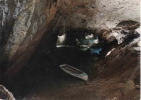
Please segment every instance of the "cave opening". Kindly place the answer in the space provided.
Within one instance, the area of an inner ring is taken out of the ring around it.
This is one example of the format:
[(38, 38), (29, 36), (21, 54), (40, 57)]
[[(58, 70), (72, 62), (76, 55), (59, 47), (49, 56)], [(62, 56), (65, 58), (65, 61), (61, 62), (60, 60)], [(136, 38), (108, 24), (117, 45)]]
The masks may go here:
[[(16, 97), (17, 98), (22, 98), (28, 94), (29, 94), (39, 90), (38, 89), (48, 88), (50, 89), (62, 87), (71, 85), (72, 84), (81, 84), (85, 82), (77, 78), (71, 76), (62, 71), (59, 67), (59, 65), (63, 64), (67, 64), (75, 67), (85, 72), (89, 75), (93, 74), (96, 75), (96, 70), (97, 70), (94, 66), (101, 58), (104, 53), (103, 54), (103, 49), (106, 42), (97, 35), (93, 34), (93, 33), (86, 30), (79, 29), (71, 30), (68, 31), (64, 34), (59, 35), (58, 27), (57, 30), (53, 31), (49, 31), (53, 34), (45, 34), (40, 44), (27, 63), (18, 76), (8, 83), (9, 88)], [(51, 47), (48, 49), (47, 45)], [(48, 38), (50, 38), (50, 42), (49, 40)], [(13, 86), (17, 85), (16, 86), (16, 87)]]
[[(108, 51), (118, 46), (118, 40), (116, 39), (113, 40), (113, 36), (110, 42), (108, 41), (100, 35), (99, 35), (94, 31), (87, 30), (83, 29), (70, 29), (63, 33), (60, 33), (60, 28), (56, 27), (58, 28), (50, 28), (50, 30), (45, 33), (39, 45), (27, 63), (18, 76), (17, 76), (7, 85), (6, 86), (11, 90), (15, 97), (20, 99), (29, 95), (36, 92), (41, 91), (45, 89), (51, 90), (57, 88), (67, 87), (73, 84), (82, 84), (85, 82), (84, 81), (69, 75), (62, 71), (59, 67), (59, 65), (63, 64), (67, 64), (75, 67), (82, 70), (87, 73), (90, 77), (89, 78), (90, 80), (95, 78), (96, 77), (98, 68), (94, 66), (102, 59), (105, 58)], [(125, 43), (128, 44), (135, 38), (139, 37), (139, 33), (134, 33), (136, 34), (131, 35), (130, 34), (128, 38), (125, 38)], [(124, 34), (127, 32), (123, 32)]]

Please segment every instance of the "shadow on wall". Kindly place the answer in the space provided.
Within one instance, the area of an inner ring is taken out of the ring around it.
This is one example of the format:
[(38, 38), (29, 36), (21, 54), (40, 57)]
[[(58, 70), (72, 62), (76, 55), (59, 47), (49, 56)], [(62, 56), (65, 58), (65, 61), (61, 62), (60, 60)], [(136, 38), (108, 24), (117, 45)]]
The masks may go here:
[(0, 55), (1, 53), (0, 60), (0, 78), (1, 80), (2, 73), (7, 69), (6, 67), (7, 61), (8, 63), (8, 58), (5, 54), (5, 47), (4, 49), (5, 45), (6, 45), (11, 33), (12, 33), (13, 29), (13, 24), (14, 26), (15, 19), (11, 18), (13, 19), (11, 19), (5, 24), (0, 28)]

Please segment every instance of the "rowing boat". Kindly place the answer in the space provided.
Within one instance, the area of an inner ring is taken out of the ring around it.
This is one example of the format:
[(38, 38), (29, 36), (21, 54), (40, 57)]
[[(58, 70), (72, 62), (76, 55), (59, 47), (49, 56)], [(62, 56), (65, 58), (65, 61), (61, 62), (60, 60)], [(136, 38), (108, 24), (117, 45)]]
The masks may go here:
[(66, 64), (62, 64), (64, 65), (60, 65), (60, 68), (67, 73), (73, 76), (81, 79), (87, 81), (88, 79), (88, 75), (84, 72), (76, 68)]

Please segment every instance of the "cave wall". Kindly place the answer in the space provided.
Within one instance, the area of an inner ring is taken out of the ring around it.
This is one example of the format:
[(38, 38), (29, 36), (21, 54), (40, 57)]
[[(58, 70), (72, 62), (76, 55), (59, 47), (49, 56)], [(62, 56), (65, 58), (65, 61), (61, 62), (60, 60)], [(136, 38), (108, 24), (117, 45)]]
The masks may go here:
[[(52, 0), (48, 1), (44, 0), (23, 0), (25, 1), (20, 0), (16, 0), (11, 3), (12, 0), (3, 0), (1, 6), (1, 12), (4, 12), (2, 13), (1, 14), (1, 27), (2, 29), (0, 30), (1, 36), (1, 43), (4, 38), (8, 34), (6, 42), (4, 46), (4, 52), (8, 57), (10, 59), (18, 52), (20, 48), (22, 48), (20, 52), (22, 52), (28, 45), (28, 44), (36, 38), (36, 41), (38, 41), (38, 39), (42, 37), (41, 33), (45, 33), (44, 32), (40, 32), (41, 30), (44, 31), (43, 30), (54, 17), (56, 12), (55, 4)], [(7, 28), (8, 27), (12, 28), (10, 29), (12, 30), (7, 30)], [(36, 37), (34, 36), (38, 34), (40, 34), (38, 37)], [(12, 20), (13, 20), (13, 22), (8, 22)], [(14, 23), (12, 26), (11, 23), (12, 23)], [(7, 31), (7, 34), (4, 33)], [(8, 26), (6, 27), (4, 26)], [(3, 30), (4, 32), (2, 32)], [(6, 9), (8, 10), (5, 10)]]
[[(0, 62), (4, 67), (7, 66), (8, 68), (4, 68), (4, 72), (6, 70), (6, 76), (11, 76), (12, 73), (15, 73), (21, 69), (25, 64), (36, 48), (40, 42), (42, 40), (47, 39), (44, 41), (48, 42), (52, 37), (52, 31), (56, 32), (57, 27), (63, 26), (66, 30), (73, 29), (82, 28), (87, 30), (106, 29), (113, 27), (115, 27), (120, 21), (127, 20), (131, 20), (139, 22), (139, 0), (113, 0), (115, 1), (109, 0), (57, 0), (5, 0), (1, 0), (0, 3), (0, 56)], [(49, 46), (45, 48), (51, 48), (51, 45), (46, 45)], [(46, 37), (47, 36), (49, 38), (43, 38), (44, 36)], [(42, 48), (43, 47), (47, 44), (44, 44), (43, 44)], [(50, 34), (48, 35), (43, 35), (45, 34)]]
[[(4, 67), (1, 71), (2, 71), (6, 72), (5, 76), (10, 76), (13, 72), (11, 71), (17, 71), (22, 68), (32, 54), (39, 43), (43, 35), (46, 31), (49, 23), (53, 20), (56, 13), (56, 1), (52, 0), (46, 1), (48, 0), (3, 0), (1, 1), (0, 2), (0, 6), (1, 10), (0, 17), (0, 28), (1, 26), (0, 33), (0, 59), (1, 67)], [(8, 71), (5, 67), (9, 67)], [(11, 73), (10, 75), (8, 74)]]

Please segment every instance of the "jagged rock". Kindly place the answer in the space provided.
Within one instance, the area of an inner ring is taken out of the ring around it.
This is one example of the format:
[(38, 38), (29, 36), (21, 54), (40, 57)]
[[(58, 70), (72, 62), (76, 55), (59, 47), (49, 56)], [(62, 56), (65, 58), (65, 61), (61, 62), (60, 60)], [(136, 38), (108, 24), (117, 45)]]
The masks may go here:
[(15, 99), (12, 93), (7, 90), (4, 86), (0, 85), (0, 100), (15, 100)]

